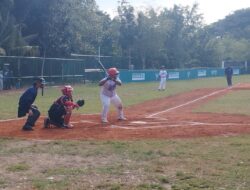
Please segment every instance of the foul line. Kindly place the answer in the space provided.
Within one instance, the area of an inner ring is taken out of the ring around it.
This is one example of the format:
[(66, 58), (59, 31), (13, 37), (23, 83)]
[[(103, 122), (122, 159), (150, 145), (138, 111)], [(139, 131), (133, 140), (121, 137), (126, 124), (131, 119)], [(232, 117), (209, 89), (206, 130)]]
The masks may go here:
[[(165, 126), (167, 125), (158, 125), (160, 124), (153, 126), (148, 126), (142, 127), (144, 126), (136, 127), (132, 127), (116, 125), (111, 125), (111, 129), (112, 128), (131, 130), (139, 130), (148, 129), (165, 128), (170, 128), (183, 127), (183, 124), (172, 124)], [(187, 123), (186, 122), (185, 127), (190, 126), (195, 126), (199, 127), (208, 126), (242, 126), (242, 124), (234, 123), (193, 123), (193, 124), (191, 123)], [(243, 124), (249, 126), (250, 126), (249, 122), (248, 124)]]
[(181, 107), (183, 107), (196, 102), (198, 101), (209, 97), (222, 92), (228, 90), (228, 88), (220, 90), (219, 90), (211, 93), (207, 95), (201, 97), (190, 101), (180, 105), (170, 108), (167, 109), (156, 113), (150, 115), (145, 118), (151, 118), (160, 114), (172, 111), (173, 110), (177, 109)]
[(12, 119), (0, 120), (0, 122), (4, 122), (13, 121), (23, 120), (25, 118), (14, 118)]

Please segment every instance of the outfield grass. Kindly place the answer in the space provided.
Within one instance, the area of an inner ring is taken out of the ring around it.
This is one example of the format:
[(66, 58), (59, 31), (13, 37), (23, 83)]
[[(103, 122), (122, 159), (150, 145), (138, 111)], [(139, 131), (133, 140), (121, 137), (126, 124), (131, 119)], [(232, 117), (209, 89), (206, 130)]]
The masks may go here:
[[(158, 82), (142, 83), (135, 83), (123, 84), (123, 86), (118, 88), (118, 93), (122, 99), (125, 106), (129, 106), (131, 105), (140, 103), (147, 100), (168, 96), (188, 91), (199, 88), (205, 88), (224, 87), (226, 86), (226, 82), (224, 77), (219, 77), (215, 78), (211, 78), (195, 80), (181, 81), (169, 81), (167, 84), (167, 90), (164, 92), (157, 92)], [(75, 89), (74, 94), (75, 100), (82, 98), (86, 99), (86, 104), (83, 109), (79, 109), (77, 113), (99, 113), (101, 109), (101, 103), (99, 97), (99, 93), (100, 89), (97, 84), (88, 84), (86, 85), (78, 85), (74, 86)], [(18, 90), (20, 91), (1, 92), (0, 95), (1, 100), (0, 103), (0, 113), (1, 111), (0, 119), (7, 119), (16, 117), (17, 108), (18, 104), (18, 100), (21, 94), (25, 89)], [(59, 87), (46, 87), (44, 96), (43, 97), (39, 94), (35, 102), (43, 115), (46, 115), (49, 107), (61, 94)], [(250, 81), (250, 76), (238, 76), (233, 78), (235, 83), (240, 82)]]

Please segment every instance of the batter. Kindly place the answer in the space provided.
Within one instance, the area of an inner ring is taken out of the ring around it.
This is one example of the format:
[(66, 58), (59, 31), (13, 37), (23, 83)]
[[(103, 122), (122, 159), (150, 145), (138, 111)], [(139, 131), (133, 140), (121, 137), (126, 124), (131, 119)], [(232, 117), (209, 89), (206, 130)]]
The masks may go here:
[(108, 70), (108, 76), (104, 78), (99, 82), (99, 86), (102, 86), (100, 96), (101, 101), (103, 106), (101, 115), (101, 119), (102, 123), (108, 123), (107, 115), (108, 115), (109, 108), (111, 103), (116, 107), (118, 114), (118, 120), (122, 121), (127, 119), (124, 116), (122, 102), (119, 96), (117, 95), (116, 90), (116, 85), (121, 86), (122, 82), (121, 81), (118, 77), (119, 71), (115, 68), (111, 68), (109, 69)]

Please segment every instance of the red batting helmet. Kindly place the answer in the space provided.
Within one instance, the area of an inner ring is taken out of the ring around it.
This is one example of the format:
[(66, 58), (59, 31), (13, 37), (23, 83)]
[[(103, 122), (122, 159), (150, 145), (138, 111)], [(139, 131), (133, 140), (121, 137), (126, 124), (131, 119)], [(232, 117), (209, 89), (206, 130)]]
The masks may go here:
[(119, 71), (115, 68), (112, 68), (108, 69), (108, 74), (110, 77), (114, 77), (119, 74)]
[(69, 85), (67, 85), (65, 86), (61, 89), (63, 95), (66, 95), (71, 97), (72, 95), (73, 89), (74, 88)]

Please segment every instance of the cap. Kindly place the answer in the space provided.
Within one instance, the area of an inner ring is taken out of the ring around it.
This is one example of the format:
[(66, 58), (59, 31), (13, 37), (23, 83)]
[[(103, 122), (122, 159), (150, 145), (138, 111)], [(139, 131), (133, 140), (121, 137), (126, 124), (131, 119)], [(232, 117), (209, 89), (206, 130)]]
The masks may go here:
[(35, 83), (39, 82), (44, 85), (46, 83), (44, 78), (42, 77), (36, 77), (32, 80), (34, 80), (34, 84)]

